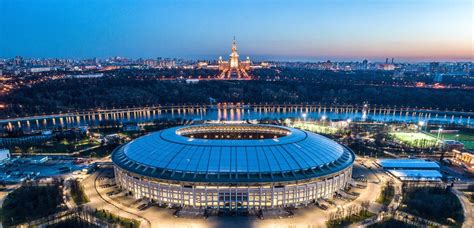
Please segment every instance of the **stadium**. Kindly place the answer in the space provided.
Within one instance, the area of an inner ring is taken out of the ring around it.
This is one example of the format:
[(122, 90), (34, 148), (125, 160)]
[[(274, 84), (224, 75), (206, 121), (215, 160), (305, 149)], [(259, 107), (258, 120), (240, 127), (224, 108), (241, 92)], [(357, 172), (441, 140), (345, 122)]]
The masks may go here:
[(350, 180), (355, 155), (351, 150), (323, 136), (302, 130), (279, 126), (269, 125), (231, 124), (229, 125), (195, 125), (175, 127), (153, 133), (136, 139), (116, 149), (112, 155), (116, 180), (117, 184), (136, 198), (146, 198), (160, 205), (183, 207), (223, 209), (223, 210), (252, 209), (304, 206), (321, 198), (331, 197), (346, 186)]

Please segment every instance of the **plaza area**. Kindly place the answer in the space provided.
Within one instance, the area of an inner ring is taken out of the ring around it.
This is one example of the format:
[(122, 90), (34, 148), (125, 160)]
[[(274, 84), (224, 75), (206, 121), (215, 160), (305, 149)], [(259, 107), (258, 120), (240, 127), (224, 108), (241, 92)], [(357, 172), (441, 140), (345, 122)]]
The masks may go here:
[(191, 227), (195, 228), (204, 227), (293, 227), (325, 227), (327, 219), (331, 213), (335, 213), (353, 205), (359, 205), (367, 201), (371, 202), (369, 210), (374, 213), (380, 212), (382, 206), (375, 202), (381, 191), (383, 184), (389, 177), (380, 172), (375, 172), (367, 168), (370, 164), (363, 165), (356, 163), (354, 166), (353, 175), (359, 179), (367, 179), (366, 187), (352, 188), (350, 191), (359, 196), (352, 200), (345, 199), (341, 197), (333, 198), (321, 201), (327, 208), (323, 209), (315, 205), (311, 205), (307, 207), (297, 208), (292, 209), (293, 214), (291, 217), (262, 219), (256, 216), (210, 216), (204, 219), (202, 217), (194, 218), (179, 218), (174, 216), (176, 208), (164, 208), (156, 206), (143, 206), (147, 201), (135, 199), (116, 187), (112, 169), (102, 169), (86, 178), (83, 182), (85, 191), (91, 201), (86, 205), (94, 208), (105, 209), (122, 217), (134, 219), (141, 221), (142, 227)]

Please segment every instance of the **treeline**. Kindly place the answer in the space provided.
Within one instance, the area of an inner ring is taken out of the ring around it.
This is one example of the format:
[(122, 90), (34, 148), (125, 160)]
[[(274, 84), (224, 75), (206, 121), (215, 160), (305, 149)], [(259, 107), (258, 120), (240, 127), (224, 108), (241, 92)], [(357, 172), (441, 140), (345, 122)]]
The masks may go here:
[(202, 78), (213, 77), (218, 75), (219, 71), (215, 69), (193, 69), (171, 68), (172, 69), (165, 68), (161, 69), (157, 68), (143, 69), (138, 69), (132, 68), (134, 69), (120, 69), (104, 72), (108, 76), (126, 77), (143, 78), (168, 78), (166, 79), (183, 77), (184, 78), (196, 78), (200, 77)]
[(382, 86), (356, 85), (327, 82), (271, 81), (258, 80), (254, 81), (201, 81), (196, 84), (187, 84), (183, 82), (171, 81), (161, 81), (153, 78), (121, 77), (104, 77), (89, 79), (71, 79), (51, 80), (36, 84), (31, 87), (23, 87), (7, 95), (0, 97), (0, 102), (6, 104), (6, 108), (0, 110), (0, 116), (5, 117), (55, 113), (96, 108), (129, 107), (150, 105), (183, 104), (207, 104), (211, 102), (278, 103), (289, 103), (316, 102), (330, 104), (334, 103), (359, 104), (366, 102), (372, 105), (381, 105), (419, 107), (471, 111), (474, 106), (474, 97), (472, 91), (455, 89), (443, 90)]
[(1, 214), (3, 221), (3, 226), (9, 227), (10, 226), (37, 219), (43, 218), (60, 211), (64, 209), (61, 205), (62, 201), (62, 194), (59, 185), (53, 184), (54, 185), (40, 186), (23, 186), (10, 193), (5, 199), (1, 210)]
[[(370, 70), (340, 71), (321, 70), (305, 68), (278, 67), (276, 68), (253, 69), (250, 73), (255, 79), (264, 80), (280, 80), (307, 81), (324, 83), (353, 84), (391, 85), (414, 85), (418, 82), (423, 82), (431, 84), (434, 83), (434, 76), (422, 73), (408, 71), (402, 73), (394, 71)], [(166, 79), (185, 78), (201, 78), (214, 77), (218, 75), (219, 71), (215, 69), (174, 69), (119, 69), (105, 72), (106, 76), (144, 78)], [(458, 86), (465, 85), (474, 86), (474, 77), (471, 75), (462, 76), (456, 75), (443, 75), (443, 84)]]

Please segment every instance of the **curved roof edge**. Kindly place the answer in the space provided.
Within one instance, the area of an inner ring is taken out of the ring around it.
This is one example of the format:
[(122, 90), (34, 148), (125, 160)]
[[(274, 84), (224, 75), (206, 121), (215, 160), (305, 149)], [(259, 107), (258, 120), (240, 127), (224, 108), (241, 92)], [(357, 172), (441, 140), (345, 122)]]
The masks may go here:
[(249, 172), (219, 173), (198, 173), (184, 172), (153, 167), (130, 160), (125, 154), (123, 149), (124, 145), (121, 145), (114, 150), (111, 157), (114, 164), (127, 171), (140, 175), (167, 181), (196, 182), (235, 184), (254, 183), (258, 182), (262, 183), (279, 182), (293, 182), (322, 177), (344, 170), (352, 165), (355, 159), (355, 154), (351, 149), (344, 145), (344, 154), (340, 158), (333, 162), (315, 168), (303, 170), (297, 170), (289, 172), (263, 172), (253, 173)]

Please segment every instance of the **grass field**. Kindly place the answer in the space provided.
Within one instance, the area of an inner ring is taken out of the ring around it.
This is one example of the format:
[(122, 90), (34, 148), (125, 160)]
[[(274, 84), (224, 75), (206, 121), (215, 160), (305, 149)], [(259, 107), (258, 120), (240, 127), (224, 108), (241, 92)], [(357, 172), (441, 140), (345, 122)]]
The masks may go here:
[[(434, 146), (438, 145), (437, 138), (437, 133), (413, 132), (393, 132), (389, 134), (395, 137), (394, 138), (407, 145), (416, 147), (425, 148), (429, 146)], [(440, 140), (456, 140), (464, 143), (466, 149), (474, 149), (474, 133), (462, 132), (462, 131), (458, 133), (440, 134)]]
[(325, 126), (313, 123), (295, 123), (293, 126), (293, 127), (318, 133), (327, 134), (335, 134), (338, 130), (338, 128), (329, 126)]
[(434, 147), (439, 145), (439, 143), (435, 136), (434, 136), (420, 132), (394, 132), (390, 133), (394, 138), (404, 144), (415, 147), (422, 148)]
[[(444, 140), (456, 140), (462, 142), (465, 146), (466, 149), (474, 149), (474, 133), (464, 132), (461, 131), (458, 133), (440, 134), (440, 138)], [(437, 137), (437, 134), (433, 133), (425, 133), (433, 137)]]

